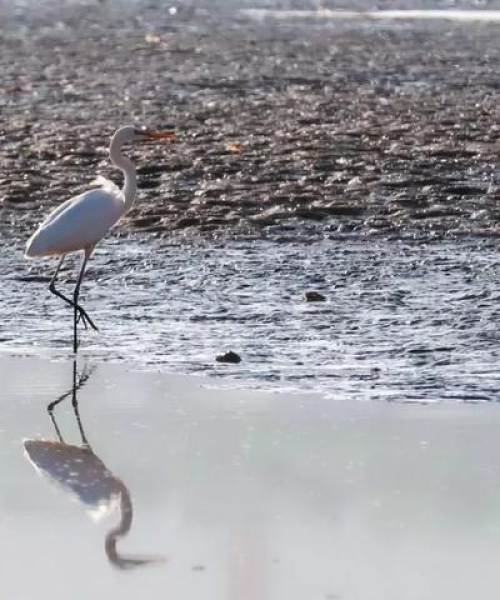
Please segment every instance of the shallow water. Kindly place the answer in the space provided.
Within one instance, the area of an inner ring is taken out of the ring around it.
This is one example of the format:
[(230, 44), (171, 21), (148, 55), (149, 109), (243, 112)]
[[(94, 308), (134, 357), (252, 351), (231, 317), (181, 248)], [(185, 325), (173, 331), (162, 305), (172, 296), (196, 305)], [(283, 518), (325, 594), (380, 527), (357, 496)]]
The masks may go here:
[[(169, 244), (149, 237), (105, 240), (92, 259), (84, 285), (82, 302), (101, 330), (82, 332), (81, 354), (111, 361), (123, 360), (178, 373), (203, 373), (219, 377), (231, 375), (222, 382), (238, 386), (240, 380), (259, 388), (319, 391), (337, 398), (384, 399), (403, 401), (497, 401), (500, 384), (498, 365), (499, 330), (498, 287), (500, 264), (496, 240), (469, 240), (423, 244), (409, 241), (355, 238), (269, 243), (265, 241)], [(0, 276), (3, 282), (0, 324), (2, 352), (66, 357), (71, 348), (72, 313), (47, 290), (53, 262), (25, 262), (20, 244), (14, 244), (0, 253)], [(214, 358), (229, 349), (241, 354), (242, 362), (237, 365), (222, 365)], [(326, 302), (305, 302), (304, 292), (311, 290), (324, 294)], [(60, 289), (71, 290), (75, 280), (63, 281), (77, 271), (64, 274)]]
[[(134, 512), (130, 532), (117, 543), (120, 554), (163, 557), (165, 562), (122, 571), (106, 554), (104, 538), (120, 519), (119, 502), (96, 523), (88, 515), (92, 503), (83, 504), (60, 474), (58, 486), (50, 473), (62, 472), (61, 454), (53, 455), (44, 477), (35, 471), (23, 447), (23, 440), (58, 439), (45, 407), (71, 389), (72, 362), (0, 357), (0, 446), (3, 474), (0, 484), (0, 526), (3, 540), (0, 567), (3, 597), (18, 600), (34, 597), (61, 599), (163, 597), (217, 599), (387, 599), (495, 598), (498, 586), (500, 475), (499, 407), (439, 404), (431, 406), (331, 401), (313, 395), (293, 396), (202, 388), (203, 378), (168, 377), (157, 373), (132, 372), (126, 366), (104, 364), (95, 359), (79, 362), (79, 373), (87, 368), (90, 376), (77, 395), (83, 428), (94, 453), (110, 472), (106, 483), (96, 474), (92, 487), (94, 498), (120, 477)], [(56, 421), (66, 443), (79, 446), (80, 438), (69, 399), (55, 408)], [(82, 488), (81, 467), (74, 467), (71, 486)]]
[(444, 20), (464, 22), (473, 22), (477, 21), (489, 23), (500, 22), (500, 10), (455, 10), (451, 8), (438, 10), (434, 9), (413, 9), (410, 2), (410, 8), (395, 10), (341, 10), (321, 8), (314, 10), (299, 9), (295, 10), (263, 9), (242, 9), (241, 13), (246, 16), (258, 19), (312, 19), (353, 20), (357, 19), (376, 20)]

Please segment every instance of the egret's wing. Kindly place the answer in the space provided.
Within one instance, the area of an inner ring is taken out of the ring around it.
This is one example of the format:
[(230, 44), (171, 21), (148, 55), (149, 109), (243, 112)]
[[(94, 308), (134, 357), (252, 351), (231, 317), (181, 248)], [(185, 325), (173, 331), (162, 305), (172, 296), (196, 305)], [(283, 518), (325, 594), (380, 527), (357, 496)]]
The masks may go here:
[[(122, 193), (121, 189), (112, 181), (100, 175), (90, 184), (97, 186), (101, 189), (118, 198), (121, 197)], [(64, 202), (49, 213), (42, 223), (40, 224), (39, 228), (43, 227), (55, 219), (68, 208), (78, 200), (79, 200), (83, 194), (71, 198)], [(94, 191), (92, 189), (85, 193), (90, 193)]]
[(73, 197), (68, 200), (64, 202), (49, 213), (40, 225), (38, 229), (40, 229), (44, 227), (54, 220), (59, 215), (63, 212), (70, 206), (73, 204), (78, 197)]
[(123, 215), (124, 209), (123, 193), (115, 186), (106, 188), (92, 189), (69, 200), (53, 211), (30, 239), (27, 246), (26, 256), (44, 256), (67, 253), (93, 247)]

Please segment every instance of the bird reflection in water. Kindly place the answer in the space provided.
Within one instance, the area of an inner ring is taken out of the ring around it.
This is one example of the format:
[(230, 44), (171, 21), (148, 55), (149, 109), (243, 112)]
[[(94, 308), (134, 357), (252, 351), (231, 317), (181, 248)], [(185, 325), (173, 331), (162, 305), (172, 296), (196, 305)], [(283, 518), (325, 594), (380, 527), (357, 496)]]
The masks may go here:
[[(87, 440), (80, 416), (77, 398), (77, 392), (88, 380), (93, 372), (85, 367), (80, 376), (77, 370), (76, 359), (73, 363), (73, 387), (47, 407), (59, 441), (30, 439), (23, 441), (26, 455), (36, 471), (77, 497), (87, 508), (91, 516), (97, 519), (110, 513), (119, 507), (120, 517), (119, 524), (108, 532), (105, 539), (105, 552), (111, 564), (123, 570), (166, 561), (161, 557), (135, 557), (121, 555), (117, 548), (117, 541), (130, 531), (133, 515), (133, 507), (129, 491), (123, 482), (112, 473), (94, 452)], [(69, 396), (72, 396), (72, 404), (81, 439), (81, 445), (68, 444), (64, 440), (54, 415), (54, 408)]]

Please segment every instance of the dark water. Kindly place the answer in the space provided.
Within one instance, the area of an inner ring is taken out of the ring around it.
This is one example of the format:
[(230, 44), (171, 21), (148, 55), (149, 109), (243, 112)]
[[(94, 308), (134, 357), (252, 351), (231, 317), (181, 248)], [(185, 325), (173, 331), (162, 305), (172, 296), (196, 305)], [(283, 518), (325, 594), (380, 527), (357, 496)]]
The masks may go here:
[[(83, 332), (82, 352), (114, 361), (122, 359), (181, 373), (205, 373), (216, 376), (232, 375), (227, 384), (238, 385), (237, 379), (250, 380), (255, 387), (314, 390), (340, 397), (386, 399), (402, 401), (436, 401), (445, 399), (471, 401), (497, 401), (500, 382), (498, 371), (499, 341), (498, 279), (500, 272), (497, 243), (493, 240), (469, 240), (424, 244), (393, 240), (348, 238), (287, 243), (253, 242), (204, 243), (172, 245), (154, 239), (109, 240), (95, 253), (83, 289), (83, 303), (100, 328), (100, 333)], [(4, 247), (0, 258), (0, 273), (3, 283), (0, 332), (3, 350), (64, 356), (71, 350), (71, 312), (48, 292), (49, 263), (26, 263), (22, 257), (22, 247)], [(241, 354), (242, 362), (237, 365), (220, 365), (214, 357), (229, 349)], [(324, 294), (326, 302), (305, 302), (303, 293), (314, 290)]]

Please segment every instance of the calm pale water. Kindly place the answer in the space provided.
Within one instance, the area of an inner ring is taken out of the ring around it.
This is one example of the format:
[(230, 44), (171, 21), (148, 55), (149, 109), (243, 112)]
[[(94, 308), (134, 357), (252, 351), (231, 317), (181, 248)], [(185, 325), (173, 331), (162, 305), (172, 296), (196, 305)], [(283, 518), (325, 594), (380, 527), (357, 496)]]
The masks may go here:
[[(96, 461), (102, 461), (109, 476), (105, 482), (96, 467), (92, 484), (84, 477), (89, 451), (64, 472), (64, 443), (45, 465), (46, 474), (37, 473), (24, 451), (25, 440), (58, 440), (45, 406), (71, 389), (72, 361), (51, 362), (36, 358), (0, 358), (0, 449), (3, 475), (0, 484), (0, 526), (3, 540), (0, 567), (3, 597), (15, 600), (37, 597), (56, 599), (167, 597), (198, 599), (351, 599), (396, 600), (496, 598), (499, 582), (497, 558), (500, 545), (500, 414), (496, 405), (449, 405), (419, 406), (383, 403), (328, 401), (316, 396), (206, 390), (202, 378), (189, 380), (150, 373), (133, 373), (123, 366), (104, 364), (96, 359), (79, 362), (79, 371), (91, 374), (77, 395), (82, 423)], [(90, 518), (92, 499), (112, 488), (120, 477), (133, 514), (130, 532), (116, 545), (123, 555), (164, 557), (166, 562), (121, 571), (108, 557), (103, 540), (121, 519), (118, 499), (97, 522)], [(56, 421), (66, 444), (80, 445), (80, 438), (69, 400), (55, 408)], [(79, 489), (85, 503), (71, 490)]]

